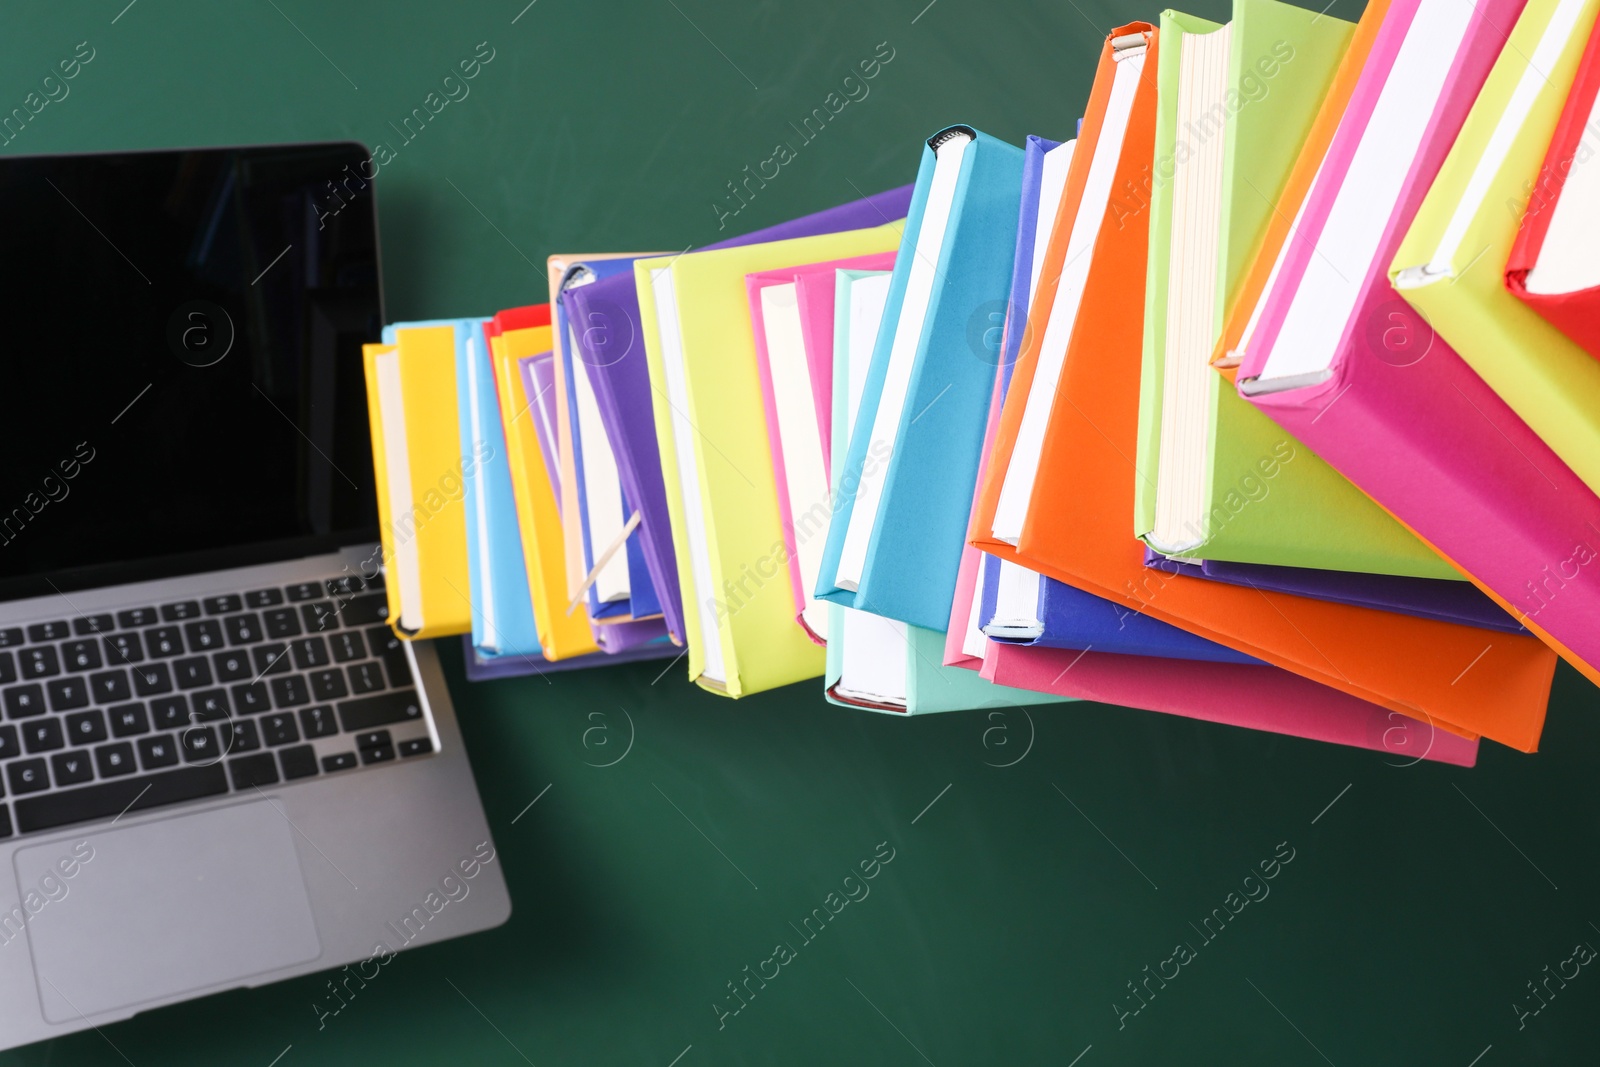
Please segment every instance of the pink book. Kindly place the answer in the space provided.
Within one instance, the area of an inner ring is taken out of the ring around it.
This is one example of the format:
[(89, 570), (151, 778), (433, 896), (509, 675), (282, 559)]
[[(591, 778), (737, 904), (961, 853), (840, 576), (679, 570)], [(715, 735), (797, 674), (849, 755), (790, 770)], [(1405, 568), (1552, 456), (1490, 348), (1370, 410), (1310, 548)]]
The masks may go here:
[(1424, 759), (1466, 767), (1474, 766), (1479, 743), (1359, 699), (1272, 666), (1177, 660), (1055, 649), (1007, 646), (991, 642), (980, 675), (998, 684), (1182, 716), (1201, 720), (1389, 753), (1408, 760)]
[[(1523, 5), (1520, 0), (1492, 0), (1462, 7), (1398, 0), (1391, 9), (1306, 203), (1240, 345), (1238, 391), (1394, 515), (1590, 679), (1600, 683), (1600, 558), (1600, 501), (1387, 283), (1387, 269)], [(1387, 215), (1372, 206), (1393, 204)]]
[[(832, 340), (820, 365), (803, 339), (804, 319), (798, 303), (798, 281), (805, 276), (825, 276), (830, 290), (837, 269), (885, 269), (892, 266), (895, 253), (882, 253), (746, 275), (746, 282), (766, 423), (797, 621), (815, 644), (825, 644), (827, 606), (807, 594), (815, 587), (827, 526), (832, 514), (828, 463), (832, 394)], [(832, 333), (831, 297), (825, 331)]]
[[(825, 444), (832, 441), (832, 382), (834, 351), (835, 268), (827, 264), (818, 264), (816, 269), (803, 267), (796, 270), (794, 279), (804, 347), (811, 374), (811, 381), (821, 441), (825, 442), (824, 459), (831, 485), (831, 451)], [(890, 252), (850, 260), (861, 266), (845, 269), (892, 270), (896, 253)]]

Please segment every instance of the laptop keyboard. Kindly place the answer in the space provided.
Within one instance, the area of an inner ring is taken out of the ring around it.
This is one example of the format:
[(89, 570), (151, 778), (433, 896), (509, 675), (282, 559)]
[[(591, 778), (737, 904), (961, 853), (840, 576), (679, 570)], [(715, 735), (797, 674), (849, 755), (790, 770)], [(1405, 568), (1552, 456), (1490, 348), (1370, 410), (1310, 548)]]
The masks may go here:
[(434, 749), (403, 645), (384, 622), (388, 606), (381, 584), (348, 576), (0, 629), (0, 839), (95, 820), (119, 818), (124, 813), (427, 755)]

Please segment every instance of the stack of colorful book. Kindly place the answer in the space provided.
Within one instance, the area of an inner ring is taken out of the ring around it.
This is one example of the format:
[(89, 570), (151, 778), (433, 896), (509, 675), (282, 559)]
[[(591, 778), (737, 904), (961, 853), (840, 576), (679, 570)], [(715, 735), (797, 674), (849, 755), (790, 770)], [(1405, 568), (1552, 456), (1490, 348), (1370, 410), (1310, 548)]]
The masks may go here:
[(1108, 35), (1075, 139), (1009, 144), (959, 124), (923, 142), (915, 184), (685, 254), (552, 255), (549, 302), (474, 319), (393, 325), (366, 355), (392, 625), (406, 639), (467, 633), (475, 677), (644, 657), (686, 658), (689, 680), (732, 698), (819, 678), (827, 701), (901, 715), (1046, 701), (1091, 700), (1468, 766), (1482, 737), (1528, 752), (1537, 748), (1557, 655), (1600, 682), (1600, 196), (1597, 0), (1372, 0), (1358, 25), (1272, 0), (1238, 0), (1226, 25), (1170, 11)]

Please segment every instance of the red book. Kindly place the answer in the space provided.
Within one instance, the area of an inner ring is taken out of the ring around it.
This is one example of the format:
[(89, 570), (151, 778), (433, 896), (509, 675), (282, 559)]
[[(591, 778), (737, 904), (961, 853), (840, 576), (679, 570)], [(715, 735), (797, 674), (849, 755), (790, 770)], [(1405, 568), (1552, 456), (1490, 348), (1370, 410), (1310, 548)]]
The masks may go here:
[(1527, 202), (1521, 226), (1506, 268), (1506, 284), (1510, 291), (1593, 356), (1600, 360), (1600, 157), (1600, 115), (1596, 109), (1600, 80), (1600, 28), (1593, 30), (1535, 186), (1526, 190)]

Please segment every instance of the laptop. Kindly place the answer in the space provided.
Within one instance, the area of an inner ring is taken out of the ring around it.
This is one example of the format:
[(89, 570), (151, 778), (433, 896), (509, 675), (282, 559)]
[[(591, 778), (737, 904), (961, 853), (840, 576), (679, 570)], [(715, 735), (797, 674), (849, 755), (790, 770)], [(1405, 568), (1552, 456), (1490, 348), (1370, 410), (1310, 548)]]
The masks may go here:
[(360, 344), (377, 337), (383, 320), (371, 163), (360, 145), (341, 143), (0, 159), (0, 439), (0, 1004), (0, 1048), (34, 1042), (192, 998), (347, 965), (367, 977), (402, 949), (493, 927), (510, 916), (506, 887), (433, 647), (396, 639), (387, 619)]

